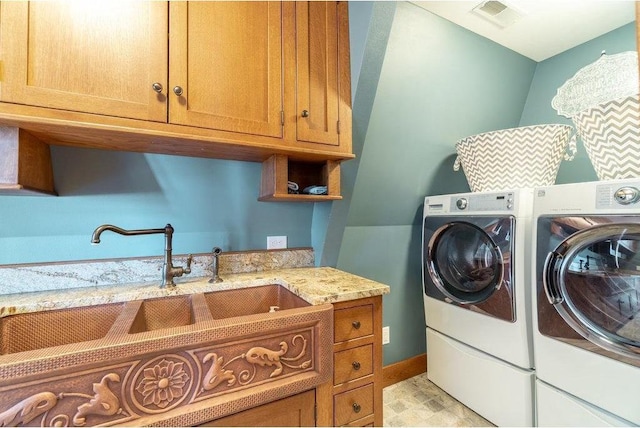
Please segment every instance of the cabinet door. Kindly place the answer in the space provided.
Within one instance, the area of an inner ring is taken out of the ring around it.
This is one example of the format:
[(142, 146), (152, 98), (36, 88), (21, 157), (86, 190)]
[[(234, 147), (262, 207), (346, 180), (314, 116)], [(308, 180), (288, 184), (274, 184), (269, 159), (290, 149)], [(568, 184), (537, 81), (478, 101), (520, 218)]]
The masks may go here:
[(163, 2), (120, 1), (115, 4), (107, 0), (97, 1), (66, 1), (2, 2), (0, 36), (1, 46), (0, 55), (4, 69), (0, 92), (0, 100), (13, 103), (90, 113), (166, 122), (166, 96), (151, 89), (154, 82), (167, 86), (167, 51), (168, 5)]
[(340, 72), (339, 67), (339, 30), (338, 1), (312, 1), (310, 2), (296, 2), (296, 48), (297, 82), (296, 94), (297, 100), (297, 140), (332, 145), (336, 146), (340, 144), (339, 133)]
[(302, 393), (235, 414), (200, 425), (201, 426), (250, 426), (254, 427), (261, 426), (279, 426), (304, 427), (315, 426), (314, 407), (315, 409), (315, 394), (314, 389), (306, 392)]
[(170, 43), (170, 72), (171, 88), (180, 87), (183, 95), (170, 94), (170, 123), (249, 134), (276, 137), (282, 137), (282, 51), (281, 2), (205, 2), (171, 2)]

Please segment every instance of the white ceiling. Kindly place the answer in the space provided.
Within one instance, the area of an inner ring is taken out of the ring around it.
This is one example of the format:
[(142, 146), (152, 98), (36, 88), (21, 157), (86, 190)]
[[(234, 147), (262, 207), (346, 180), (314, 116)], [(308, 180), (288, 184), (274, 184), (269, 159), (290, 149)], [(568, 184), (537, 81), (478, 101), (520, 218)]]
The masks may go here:
[(562, 52), (635, 20), (635, 1), (625, 0), (501, 0), (499, 1), (524, 16), (506, 28), (502, 28), (471, 11), (486, 0), (467, 1), (463, 0), (449, 1), (412, 1), (416, 5), (498, 43), (538, 62)]

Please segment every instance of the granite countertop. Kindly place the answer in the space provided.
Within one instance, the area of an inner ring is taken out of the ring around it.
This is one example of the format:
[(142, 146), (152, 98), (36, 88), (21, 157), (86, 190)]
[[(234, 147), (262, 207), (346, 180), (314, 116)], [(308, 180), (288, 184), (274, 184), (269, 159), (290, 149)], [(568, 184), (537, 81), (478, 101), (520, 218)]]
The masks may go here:
[(0, 299), (0, 317), (21, 313), (60, 309), (153, 298), (249, 287), (273, 284), (278, 284), (293, 292), (313, 305), (345, 301), (374, 296), (388, 294), (391, 289), (387, 285), (329, 267), (296, 267), (298, 268), (279, 269), (242, 273), (225, 273), (221, 283), (208, 283), (209, 277), (192, 278), (186, 277), (176, 279), (177, 286), (170, 289), (159, 288), (157, 281), (114, 285), (109, 285), (2, 295)]

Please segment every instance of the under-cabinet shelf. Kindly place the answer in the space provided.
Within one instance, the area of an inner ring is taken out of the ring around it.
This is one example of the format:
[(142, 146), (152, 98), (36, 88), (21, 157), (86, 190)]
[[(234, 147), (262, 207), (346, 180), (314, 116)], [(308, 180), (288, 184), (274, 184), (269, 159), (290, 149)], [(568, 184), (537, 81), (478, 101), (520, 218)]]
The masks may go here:
[[(262, 201), (316, 202), (342, 199), (340, 192), (340, 161), (328, 160), (316, 162), (294, 160), (285, 155), (273, 155), (262, 163), (262, 175), (260, 195), (258, 199)], [(314, 195), (299, 193), (288, 193), (288, 181), (294, 182), (298, 185), (300, 193), (306, 187), (313, 185), (327, 185), (327, 195)]]

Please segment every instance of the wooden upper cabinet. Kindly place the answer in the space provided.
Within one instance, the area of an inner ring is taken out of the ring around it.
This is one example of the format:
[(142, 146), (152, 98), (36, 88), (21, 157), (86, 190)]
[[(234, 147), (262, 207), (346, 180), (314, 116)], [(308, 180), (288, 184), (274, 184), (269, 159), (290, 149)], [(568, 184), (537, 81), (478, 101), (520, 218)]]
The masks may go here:
[(182, 87), (182, 95), (169, 94), (169, 123), (280, 138), (283, 134), (282, 25), (282, 4), (278, 2), (225, 2), (195, 2), (173, 2), (170, 6), (170, 81), (171, 93), (175, 87)]
[[(311, 162), (314, 172), (326, 164), (327, 176), (335, 177), (341, 160), (353, 158), (351, 142), (351, 107), (348, 3), (344, 1), (218, 1), (60, 0), (52, 1), (0, 1), (0, 125), (21, 128), (49, 143), (108, 149), (264, 162), (275, 154), (289, 156), (291, 162)], [(330, 196), (339, 197), (338, 188)]]
[(160, 2), (120, 1), (116, 4), (109, 2), (79, 1), (12, 2), (1, 3), (2, 26), (0, 32), (2, 44), (0, 55), (3, 66), (0, 100), (5, 102), (152, 121), (166, 122), (166, 95), (157, 93), (151, 88), (154, 82), (167, 87), (167, 46), (168, 4)]
[(296, 2), (296, 69), (297, 73), (296, 90), (297, 118), (297, 140), (336, 146), (343, 144), (347, 139), (350, 148), (351, 117), (350, 112), (350, 77), (347, 3), (331, 1), (324, 2), (312, 1), (310, 2)]

